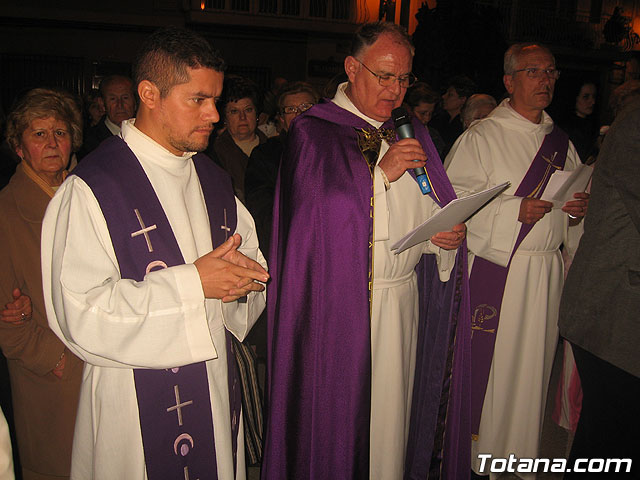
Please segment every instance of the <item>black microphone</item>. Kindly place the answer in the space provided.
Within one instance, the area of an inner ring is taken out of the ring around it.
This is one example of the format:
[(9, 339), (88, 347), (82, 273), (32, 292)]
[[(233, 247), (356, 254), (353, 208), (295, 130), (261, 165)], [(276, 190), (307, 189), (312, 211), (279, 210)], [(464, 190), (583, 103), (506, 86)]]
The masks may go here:
[[(411, 118), (405, 108), (399, 107), (392, 111), (392, 117), (394, 122), (394, 126), (397, 134), (400, 139), (409, 138), (415, 138), (414, 130), (412, 124)], [(424, 167), (413, 168), (421, 190), (423, 195), (430, 193), (432, 189)]]

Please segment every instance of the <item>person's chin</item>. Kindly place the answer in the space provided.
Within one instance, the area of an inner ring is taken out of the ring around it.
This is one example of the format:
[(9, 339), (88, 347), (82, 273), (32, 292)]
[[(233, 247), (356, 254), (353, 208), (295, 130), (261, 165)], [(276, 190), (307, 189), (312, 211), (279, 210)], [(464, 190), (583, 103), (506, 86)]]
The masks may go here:
[(376, 120), (384, 122), (390, 118), (391, 118), (392, 112), (395, 107), (394, 103), (389, 105), (385, 105), (381, 107), (376, 110), (375, 114), (370, 117)]

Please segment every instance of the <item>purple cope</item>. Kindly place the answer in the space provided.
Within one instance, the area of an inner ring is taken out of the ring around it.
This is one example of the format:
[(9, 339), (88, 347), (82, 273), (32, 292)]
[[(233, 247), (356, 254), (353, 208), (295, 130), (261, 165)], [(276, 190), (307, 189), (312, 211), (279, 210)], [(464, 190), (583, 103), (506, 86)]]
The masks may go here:
[[(275, 201), (270, 270), (272, 279), (268, 289), (268, 375), (266, 440), (261, 479), (362, 479), (369, 477), (369, 436), (371, 360), (369, 285), (373, 181), (367, 162), (359, 149), (357, 129), (371, 129), (371, 124), (326, 100), (307, 111), (292, 123), (282, 160)], [(418, 267), (420, 324), (405, 478), (425, 478), (431, 468), (446, 478), (462, 478), (470, 472), (470, 320), (466, 241), (458, 252), (456, 265), (448, 283), (439, 282), (434, 255), (425, 255)], [(426, 168), (434, 187), (431, 197), (441, 206), (456, 198), (426, 129), (414, 120), (415, 133), (429, 159)], [(391, 119), (382, 126), (392, 128)], [(446, 417), (446, 424), (436, 421)]]

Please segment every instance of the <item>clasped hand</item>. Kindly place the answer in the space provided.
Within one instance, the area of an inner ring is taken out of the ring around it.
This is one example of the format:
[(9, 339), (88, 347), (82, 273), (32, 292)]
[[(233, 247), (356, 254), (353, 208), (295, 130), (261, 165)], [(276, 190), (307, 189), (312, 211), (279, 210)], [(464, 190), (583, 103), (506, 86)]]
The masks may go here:
[(193, 262), (199, 273), (205, 297), (219, 299), (226, 303), (234, 301), (247, 295), (252, 291), (263, 291), (265, 287), (260, 282), (266, 282), (269, 278), (267, 271), (257, 262), (245, 256), (237, 250), (243, 240), (239, 234), (235, 234), (224, 243), (212, 251)]
[(30, 297), (23, 294), (19, 288), (15, 288), (12, 293), (13, 301), (5, 305), (4, 309), (0, 313), (0, 318), (2, 321), (16, 325), (21, 325), (32, 318), (32, 306)]
[(418, 140), (411, 138), (407, 138), (398, 141), (392, 145), (382, 158), (379, 165), (384, 172), (390, 182), (393, 182), (400, 178), (405, 171), (409, 169), (424, 167), (426, 163), (427, 157), (421, 145)]

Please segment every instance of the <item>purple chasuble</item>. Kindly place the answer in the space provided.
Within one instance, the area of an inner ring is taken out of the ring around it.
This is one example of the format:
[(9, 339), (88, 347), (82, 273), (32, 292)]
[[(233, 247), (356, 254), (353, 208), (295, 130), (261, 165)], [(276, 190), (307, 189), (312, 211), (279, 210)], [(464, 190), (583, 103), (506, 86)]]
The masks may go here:
[[(206, 365), (202, 362), (164, 370), (134, 369), (134, 375), (147, 475), (150, 480), (184, 478), (217, 479), (217, 470), (212, 415)], [(170, 224), (147, 176), (134, 154), (120, 137), (115, 136), (105, 141), (72, 172), (83, 179), (91, 189), (100, 206), (108, 227), (122, 278), (142, 281), (148, 272), (185, 263)], [(199, 178), (209, 216), (213, 246), (221, 245), (236, 226), (236, 205), (229, 177), (206, 156), (200, 154), (192, 157)], [(236, 466), (238, 424), (241, 406), (240, 390), (229, 331), (226, 340), (234, 471)]]
[[(503, 295), (512, 258), (519, 246), (535, 224), (522, 224), (507, 266), (503, 267), (478, 256), (474, 260), (470, 279), (472, 322), (472, 433), (474, 440), (478, 435), (483, 405), (493, 357)], [(516, 191), (514, 196), (533, 198), (540, 198), (552, 174), (556, 171), (564, 168), (568, 146), (568, 136), (555, 124), (553, 130), (547, 135)]]
[[(267, 417), (262, 480), (291, 479), (366, 479), (369, 475), (369, 437), (371, 378), (370, 290), (373, 181), (371, 171), (358, 145), (358, 129), (372, 129), (367, 122), (329, 101), (313, 107), (294, 121), (288, 135), (276, 189), (273, 230), (269, 265), (272, 279), (268, 289), (268, 386), (266, 402)], [(450, 460), (450, 469), (470, 472), (469, 389), (470, 373), (463, 370), (468, 367), (470, 324), (465, 246), (460, 249), (453, 279), (445, 284), (439, 282), (434, 255), (425, 255), (419, 267), (421, 290), (421, 314), (410, 437), (407, 457), (407, 478), (419, 478), (412, 473), (429, 467), (433, 455), (441, 457), (442, 451), (434, 452), (434, 435), (445, 383), (448, 388), (447, 428), (443, 431), (445, 463)], [(415, 133), (430, 159), (426, 167), (434, 187), (435, 201), (442, 206), (456, 197), (425, 128), (414, 122)], [(446, 369), (452, 338), (455, 342), (455, 357), (452, 368)], [(390, 120), (382, 127), (393, 128)]]

